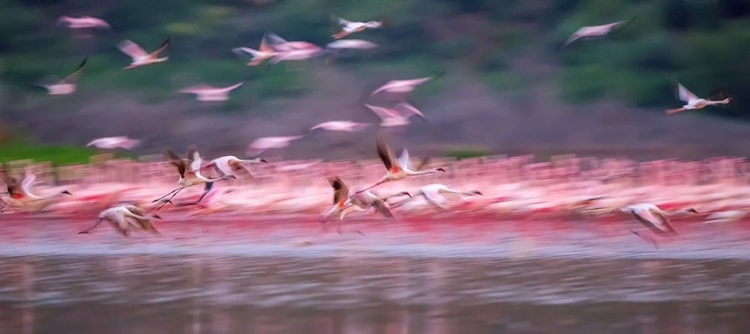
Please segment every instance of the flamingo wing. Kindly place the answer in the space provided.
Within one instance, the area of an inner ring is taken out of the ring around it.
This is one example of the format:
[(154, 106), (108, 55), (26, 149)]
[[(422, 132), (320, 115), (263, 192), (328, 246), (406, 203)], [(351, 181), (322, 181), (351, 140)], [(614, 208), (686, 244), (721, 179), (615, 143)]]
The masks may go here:
[(87, 61), (87, 58), (84, 58), (82, 62), (80, 64), (75, 72), (69, 75), (62, 80), (65, 82), (71, 84), (76, 83), (79, 78), (83, 72), (83, 69)]
[(0, 167), (0, 173), (2, 177), (3, 181), (6, 185), (8, 194), (9, 193), (12, 198), (16, 198), (23, 195), (21, 191), (22, 191), (19, 183), (17, 179), (11, 176), (4, 168)]
[(166, 50), (170, 43), (170, 39), (171, 38), (167, 37), (160, 47), (160, 48), (150, 54), (149, 56), (154, 57), (156, 57), (161, 53)]
[(389, 209), (384, 201), (380, 199), (377, 199), (372, 202), (373, 207), (379, 212), (388, 218), (394, 218), (393, 214), (392, 213)]
[(424, 119), (425, 117), (422, 112), (412, 105), (406, 102), (402, 102), (395, 106), (395, 109), (402, 112), (406, 114), (410, 114), (409, 113), (417, 115)]
[(164, 154), (166, 159), (168, 159), (170, 163), (174, 166), (178, 168), (178, 173), (179, 171), (180, 176), (184, 178), (186, 170), (186, 165), (184, 160), (180, 158), (177, 154), (170, 150), (165, 150)]
[(118, 44), (118, 48), (124, 53), (134, 59), (142, 58), (148, 56), (145, 50), (135, 43), (129, 40), (123, 40)]
[(691, 92), (678, 82), (677, 85), (677, 90), (679, 99), (687, 103), (688, 102), (693, 99), (698, 99), (698, 98), (695, 94)]
[(402, 153), (398, 159), (398, 161), (399, 165), (403, 168), (410, 169), (411, 167), (410, 161), (410, 157), (407, 149), (402, 149)]
[(349, 191), (347, 185), (337, 176), (329, 179), (329, 182), (332, 188), (334, 189), (333, 204), (337, 204), (342, 203), (347, 200), (348, 200), (349, 196)]
[(364, 105), (379, 117), (379, 118), (384, 119), (396, 117), (400, 116), (399, 115), (395, 110), (389, 108), (374, 106), (367, 104)]
[(202, 158), (201, 158), (196, 145), (191, 145), (188, 147), (187, 158), (189, 162), (190, 171), (193, 172), (197, 172), (200, 170), (202, 163)]
[(445, 204), (446, 200), (443, 196), (436, 192), (430, 191), (423, 191), (423, 193), (428, 202), (442, 209), (447, 210), (447, 208)]
[(24, 192), (28, 194), (31, 193), (31, 189), (33, 185), (36, 180), (36, 176), (27, 169), (25, 175), (24, 179), (21, 182), (21, 187)]
[(377, 152), (379, 157), (382, 161), (389, 172), (394, 166), (393, 159), (388, 146), (385, 142), (383, 138), (379, 134), (377, 141)]

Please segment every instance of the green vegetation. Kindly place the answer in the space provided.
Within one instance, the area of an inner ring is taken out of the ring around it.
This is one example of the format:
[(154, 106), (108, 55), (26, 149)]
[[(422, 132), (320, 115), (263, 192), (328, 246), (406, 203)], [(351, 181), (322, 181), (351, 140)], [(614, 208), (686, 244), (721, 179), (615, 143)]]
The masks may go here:
[(37, 162), (48, 161), (55, 165), (77, 164), (88, 163), (91, 156), (98, 153), (94, 150), (87, 148), (60, 146), (39, 146), (28, 140), (23, 138), (15, 138), (0, 144), (0, 163), (5, 163), (18, 160), (32, 159)]

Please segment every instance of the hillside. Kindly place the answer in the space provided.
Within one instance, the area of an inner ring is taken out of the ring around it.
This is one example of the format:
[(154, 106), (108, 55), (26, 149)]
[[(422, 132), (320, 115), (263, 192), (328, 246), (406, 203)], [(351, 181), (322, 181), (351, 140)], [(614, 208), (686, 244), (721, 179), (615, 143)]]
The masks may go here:
[[(144, 140), (138, 154), (158, 153), (164, 146), (180, 147), (197, 142), (208, 156), (224, 153), (241, 155), (250, 140), (261, 136), (298, 134), (315, 123), (328, 120), (377, 121), (361, 102), (363, 93), (389, 80), (447, 74), (417, 89), (409, 100), (426, 114), (430, 123), (415, 123), (391, 135), (395, 145), (408, 144), (417, 153), (438, 154), (453, 150), (484, 149), (493, 153), (536, 152), (544, 155), (573, 151), (594, 154), (620, 154), (682, 158), (722, 154), (743, 155), (748, 131), (744, 109), (748, 103), (749, 53), (750, 1), (666, 0), (657, 1), (629, 0), (450, 1), (424, 0), (362, 2), (351, 0), (278, 1), (261, 5), (248, 1), (26, 1), (24, 5), (7, 0), (0, 1), (8, 10), (0, 13), (0, 54), (3, 70), (0, 92), (1, 118), (18, 133), (28, 134), (43, 144), (85, 145), (91, 138), (124, 134)], [(379, 49), (363, 51), (328, 65), (321, 59), (250, 67), (230, 49), (241, 46), (256, 48), (265, 32), (272, 31), (288, 39), (325, 45), (336, 28), (332, 13), (354, 21), (386, 18), (387, 28), (358, 33), (350, 37), (379, 43)], [(267, 152), (289, 158), (350, 158), (374, 155), (374, 128), (356, 134), (318, 133), (284, 151)], [(670, 85), (675, 78), (698, 95), (707, 96), (720, 87), (736, 100), (728, 106), (666, 116), (663, 109), (679, 107)], [(123, 71), (130, 59), (114, 46), (123, 38), (131, 39), (148, 50), (153, 49), (170, 36), (169, 62)], [(66, 76), (88, 55), (88, 63), (75, 95), (52, 98), (31, 84), (50, 75)], [(224, 105), (206, 105), (176, 90), (201, 83), (223, 86), (246, 81)], [(637, 18), (605, 39), (577, 42), (558, 52), (558, 46), (580, 26), (608, 23), (633, 17)], [(79, 38), (55, 22), (60, 15), (92, 15), (110, 22), (111, 31), (95, 31), (92, 38)]]

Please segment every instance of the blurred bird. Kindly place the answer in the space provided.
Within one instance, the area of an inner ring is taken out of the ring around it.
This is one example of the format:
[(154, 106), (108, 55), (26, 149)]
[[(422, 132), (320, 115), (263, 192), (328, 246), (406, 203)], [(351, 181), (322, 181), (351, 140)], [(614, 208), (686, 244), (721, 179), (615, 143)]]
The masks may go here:
[(445, 185), (441, 184), (429, 184), (421, 187), (416, 195), (409, 197), (414, 198), (418, 196), (422, 196), (430, 203), (443, 210), (448, 210), (446, 203), (447, 201), (443, 194), (454, 194), (466, 196), (470, 196), (483, 195), (480, 191), (476, 190), (465, 192), (459, 191), (452, 189)]
[(268, 43), (265, 35), (261, 42), (259, 49), (257, 50), (245, 47), (235, 48), (231, 50), (238, 55), (250, 54), (252, 57), (251, 61), (246, 64), (246, 66), (256, 66), (261, 64), (264, 60), (272, 58), (278, 54)]
[(131, 139), (126, 136), (116, 136), (114, 137), (108, 137), (98, 138), (93, 140), (86, 145), (87, 147), (92, 146), (102, 149), (117, 149), (115, 148), (131, 149), (138, 145), (141, 140)]
[(266, 137), (258, 138), (251, 143), (246, 151), (246, 156), (255, 156), (269, 149), (275, 149), (288, 147), (291, 143), (291, 142), (299, 139), (304, 137), (304, 135), (297, 136), (288, 136)]
[[(406, 80), (392, 80), (383, 85), (375, 90), (370, 94), (371, 96), (381, 92), (406, 94), (411, 92), (419, 85), (423, 83), (432, 79), (436, 78), (437, 76), (428, 77)], [(439, 74), (442, 75), (443, 73)]]
[(395, 197), (404, 196), (413, 197), (409, 192), (402, 192), (386, 197), (380, 197), (373, 191), (368, 190), (360, 193), (356, 193), (350, 196), (350, 203), (353, 204), (341, 211), (341, 220), (347, 215), (353, 212), (365, 212), (373, 208), (387, 218), (395, 218), (391, 212), (388, 204), (388, 200)]
[(435, 168), (427, 170), (418, 170), (425, 166), (421, 165), (415, 168), (411, 166), (409, 154), (407, 150), (403, 149), (401, 156), (396, 161), (393, 157), (388, 146), (383, 139), (381, 135), (378, 135), (377, 142), (377, 153), (387, 170), (386, 175), (382, 177), (379, 181), (372, 186), (359, 191), (357, 193), (363, 192), (373, 188), (381, 184), (391, 181), (400, 180), (410, 176), (429, 174), (446, 171), (442, 168)]
[(371, 124), (365, 123), (346, 121), (329, 121), (327, 122), (320, 123), (310, 128), (310, 132), (317, 129), (322, 129), (332, 131), (336, 131), (355, 132), (366, 128)]
[[(642, 224), (657, 234), (664, 235), (676, 235), (677, 233), (671, 225), (669, 217), (675, 215), (688, 213), (697, 214), (697, 211), (691, 208), (672, 212), (664, 211), (654, 204), (648, 203), (637, 204), (629, 205), (619, 209), (618, 211), (631, 214)], [(653, 243), (655, 247), (658, 247), (653, 239), (649, 240), (637, 232), (631, 230), (632, 233)]]
[(577, 40), (584, 38), (605, 36), (614, 30), (622, 27), (628, 24), (636, 18), (634, 16), (633, 18), (626, 20), (611, 23), (602, 25), (592, 26), (585, 26), (580, 28), (576, 31), (565, 41), (561, 47), (562, 48), (568, 45)]
[(378, 47), (378, 45), (369, 41), (352, 39), (341, 39), (343, 40), (338, 40), (330, 43), (326, 45), (326, 49), (370, 49)]
[[(341, 227), (343, 220), (343, 210), (352, 205), (349, 196), (349, 190), (347, 185), (337, 176), (331, 178), (329, 178), (328, 181), (332, 188), (334, 192), (333, 197), (333, 205), (331, 209), (323, 215), (324, 219), (332, 214), (337, 212), (341, 213), (338, 226), (338, 233), (341, 234)], [(323, 226), (324, 230), (327, 224), (328, 223), (324, 223)]]
[(380, 127), (386, 127), (402, 126), (410, 124), (409, 117), (416, 115), (426, 121), (426, 119), (422, 112), (407, 102), (401, 102), (393, 108), (380, 107), (367, 104), (364, 105), (376, 114), (381, 120)]
[(333, 16), (338, 22), (342, 27), (342, 31), (331, 36), (335, 39), (340, 39), (349, 35), (353, 33), (363, 31), (367, 29), (371, 29), (382, 28), (384, 23), (382, 20), (380, 21), (356, 22), (347, 20), (339, 17)]
[[(171, 150), (165, 150), (164, 155), (169, 161), (169, 163), (176, 167), (180, 175), (178, 182), (179, 188), (151, 202), (153, 203), (157, 202), (171, 195), (168, 200), (168, 201), (175, 197), (182, 190), (189, 187), (200, 184), (205, 184), (227, 179), (237, 179), (232, 175), (226, 175), (216, 178), (206, 178), (200, 174), (202, 159), (195, 145), (189, 146), (186, 159), (182, 159)], [(208, 189), (211, 186), (205, 185)]]
[[(115, 229), (126, 237), (129, 237), (129, 233), (130, 229), (137, 229), (159, 235), (158, 231), (153, 225), (150, 218), (145, 216), (143, 209), (142, 209), (135, 205), (123, 205), (110, 208), (103, 211), (98, 215), (99, 220), (90, 227), (78, 233), (79, 234), (87, 234), (105, 220), (109, 221)], [(152, 215), (152, 218), (161, 219), (161, 217), (157, 215)]]
[(52, 194), (41, 196), (33, 193), (32, 191), (36, 176), (32, 173), (28, 167), (25, 170), (25, 175), (21, 182), (9, 174), (9, 172), (0, 166), (0, 175), (6, 185), (7, 190), (12, 200), (7, 204), (11, 204), (26, 207), (32, 210), (40, 210), (52, 203), (51, 201), (63, 195), (72, 195), (69, 191), (65, 190)]
[(46, 79), (45, 82), (38, 85), (47, 89), (49, 95), (67, 95), (71, 94), (76, 91), (77, 87), (77, 82), (82, 74), (85, 65), (87, 61), (85, 57), (78, 67), (75, 72), (62, 79), (56, 76), (51, 76)]
[(688, 90), (682, 85), (678, 82), (676, 83), (677, 89), (677, 95), (679, 99), (687, 103), (687, 104), (680, 108), (666, 110), (666, 114), (672, 114), (683, 111), (688, 110), (701, 109), (707, 106), (714, 105), (724, 105), (730, 103), (732, 100), (732, 98), (725, 98), (725, 99), (716, 101), (700, 98)]
[(160, 48), (148, 55), (145, 50), (135, 43), (129, 40), (123, 40), (118, 44), (118, 48), (124, 53), (132, 58), (132, 64), (123, 69), (129, 69), (159, 62), (166, 62), (170, 57), (163, 57), (159, 58), (159, 54), (166, 50), (170, 42), (170, 38), (167, 38), (162, 44)]
[(101, 19), (89, 16), (73, 17), (62, 15), (58, 20), (58, 24), (67, 24), (68, 28), (75, 29), (83, 29), (100, 28), (111, 29), (110, 25), (105, 21)]
[(209, 161), (202, 169), (214, 168), (217, 173), (222, 176), (229, 175), (236, 176), (236, 172), (243, 172), (253, 178), (253, 177), (249, 169), (242, 164), (245, 163), (251, 164), (260, 163), (269, 163), (264, 159), (260, 158), (247, 160), (243, 160), (231, 155), (227, 155)]
[(270, 46), (274, 51), (282, 53), (290, 51), (309, 50), (322, 50), (319, 46), (308, 42), (300, 41), (288, 41), (276, 34), (271, 32), (267, 32), (265, 36), (270, 44)]
[(242, 86), (245, 82), (240, 82), (230, 86), (218, 88), (204, 84), (202, 84), (186, 88), (179, 91), (180, 93), (195, 94), (198, 101), (208, 102), (225, 101), (229, 99), (229, 92)]

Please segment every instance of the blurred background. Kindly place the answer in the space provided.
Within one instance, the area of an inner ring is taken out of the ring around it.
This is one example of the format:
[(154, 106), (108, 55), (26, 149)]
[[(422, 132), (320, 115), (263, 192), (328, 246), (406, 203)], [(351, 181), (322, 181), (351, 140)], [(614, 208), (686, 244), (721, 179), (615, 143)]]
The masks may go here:
[[(241, 156), (250, 141), (258, 137), (295, 135), (324, 120), (378, 121), (363, 105), (361, 95), (388, 81), (446, 74), (415, 89), (409, 101), (424, 112), (430, 123), (415, 122), (398, 132), (403, 144), (418, 152), (458, 157), (505, 153), (624, 155), (634, 158), (697, 158), (722, 154), (743, 155), (742, 144), (750, 144), (747, 108), (750, 71), (750, 0), (501, 0), (389, 0), (371, 1), (341, 0), (253, 1), (208, 0), (110, 1), (0, 0), (0, 123), (0, 161), (32, 158), (60, 163), (86, 162), (94, 151), (83, 148), (94, 137), (126, 135), (143, 141), (133, 155), (159, 153), (166, 145), (178, 150), (192, 142), (211, 155), (229, 153)], [(381, 46), (328, 64), (322, 58), (250, 67), (230, 49), (243, 46), (257, 48), (265, 32), (273, 32), (291, 41), (308, 41), (324, 47), (339, 28), (331, 14), (355, 21), (387, 19), (388, 27), (353, 34), (347, 38), (368, 40)], [(375, 127), (355, 134), (327, 133), (296, 143), (282, 153), (285, 158), (349, 159), (373, 156)], [(663, 110), (684, 105), (676, 98), (671, 80), (675, 79), (703, 98), (720, 88), (735, 99), (732, 104), (667, 116)], [(118, 41), (129, 38), (148, 51), (154, 50), (169, 36), (168, 62), (124, 71), (131, 59), (116, 48)], [(89, 60), (75, 94), (61, 97), (47, 96), (45, 90), (31, 85), (50, 75), (64, 76), (72, 73), (85, 55)], [(177, 90), (202, 83), (222, 88), (241, 81), (246, 82), (222, 105), (206, 105)], [(635, 18), (633, 22), (603, 39), (578, 41), (559, 51), (559, 46), (579, 27)], [(61, 15), (98, 17), (110, 23), (112, 30), (95, 30), (89, 39), (56, 22)]]

